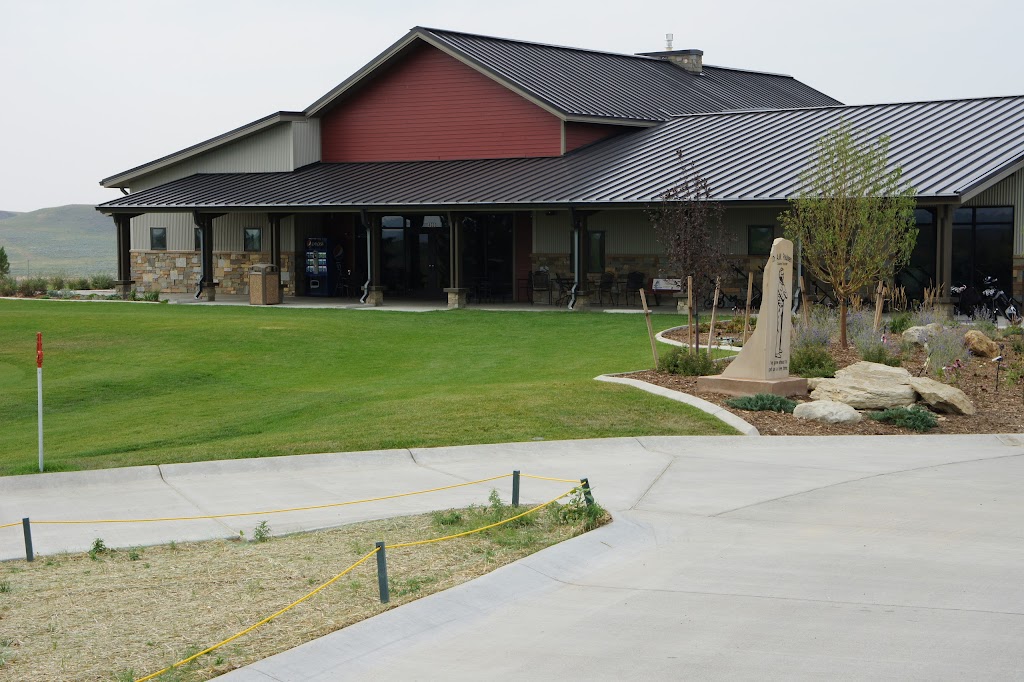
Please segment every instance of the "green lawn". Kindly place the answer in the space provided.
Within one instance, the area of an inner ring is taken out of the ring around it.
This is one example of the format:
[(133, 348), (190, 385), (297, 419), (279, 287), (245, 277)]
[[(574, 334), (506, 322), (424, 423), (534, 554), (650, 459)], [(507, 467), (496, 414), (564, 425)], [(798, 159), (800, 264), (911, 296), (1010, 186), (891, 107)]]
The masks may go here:
[[(261, 456), (480, 443), (661, 434), (713, 434), (733, 432), (720, 422), (686, 406), (632, 389), (593, 381), (597, 374), (647, 368), (651, 362), (645, 324), (641, 315), (450, 311), (423, 313), (43, 301), (0, 301), (0, 475), (28, 473), (37, 468), (35, 332), (43, 331), (46, 347), (44, 375), (46, 460), (48, 471)], [(659, 329), (677, 325), (683, 317), (654, 316)]]

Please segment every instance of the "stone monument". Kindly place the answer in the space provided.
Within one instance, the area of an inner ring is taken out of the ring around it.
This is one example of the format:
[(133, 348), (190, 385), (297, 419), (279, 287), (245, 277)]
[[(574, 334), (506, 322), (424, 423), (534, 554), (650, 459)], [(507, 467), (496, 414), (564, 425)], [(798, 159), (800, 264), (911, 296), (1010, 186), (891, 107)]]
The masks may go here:
[(699, 377), (697, 389), (734, 395), (751, 395), (759, 393), (768, 393), (785, 396), (792, 395), (805, 395), (807, 391), (807, 379), (789, 376), (790, 345), (792, 330), (793, 245), (791, 241), (780, 238), (774, 240), (764, 272), (762, 287), (762, 301), (755, 328), (739, 354), (720, 375)]

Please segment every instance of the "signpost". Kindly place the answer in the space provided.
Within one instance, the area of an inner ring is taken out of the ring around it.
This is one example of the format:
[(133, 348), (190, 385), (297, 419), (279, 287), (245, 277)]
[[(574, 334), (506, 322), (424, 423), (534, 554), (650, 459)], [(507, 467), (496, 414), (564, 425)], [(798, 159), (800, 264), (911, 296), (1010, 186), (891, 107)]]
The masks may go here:
[(38, 397), (37, 401), (38, 411), (38, 463), (40, 472), (44, 471), (43, 427), (43, 405), (42, 382), (43, 352), (43, 348), (42, 333), (37, 333), (37, 351), (36, 355), (37, 367), (37, 387)]

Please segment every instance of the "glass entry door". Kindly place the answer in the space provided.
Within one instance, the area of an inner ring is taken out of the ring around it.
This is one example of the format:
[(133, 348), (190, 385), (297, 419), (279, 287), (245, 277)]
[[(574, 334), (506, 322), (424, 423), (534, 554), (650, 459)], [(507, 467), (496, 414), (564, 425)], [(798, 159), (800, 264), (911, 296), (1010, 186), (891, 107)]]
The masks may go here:
[(449, 231), (443, 216), (419, 215), (383, 216), (381, 235), (381, 280), (388, 293), (397, 296), (417, 298), (443, 298), (443, 288), (448, 287), (449, 275)]

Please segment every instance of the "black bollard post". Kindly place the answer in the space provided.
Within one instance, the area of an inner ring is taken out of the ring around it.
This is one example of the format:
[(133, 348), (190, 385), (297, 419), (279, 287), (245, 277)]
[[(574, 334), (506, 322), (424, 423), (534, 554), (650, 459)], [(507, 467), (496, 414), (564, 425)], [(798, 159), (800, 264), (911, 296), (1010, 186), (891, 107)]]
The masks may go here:
[(594, 498), (593, 498), (588, 478), (582, 478), (580, 480), (585, 499), (588, 507), (592, 507), (594, 504)]
[(26, 560), (30, 562), (34, 561), (34, 554), (31, 534), (30, 519), (26, 517), (22, 519), (23, 523), (24, 540), (25, 544)]
[(387, 604), (390, 598), (388, 584), (385, 542), (377, 542), (376, 546), (379, 550), (376, 557), (377, 561), (378, 583), (379, 588), (380, 600), (382, 604)]
[(519, 506), (520, 490), (520, 470), (513, 470), (512, 495), (512, 505), (515, 509)]

